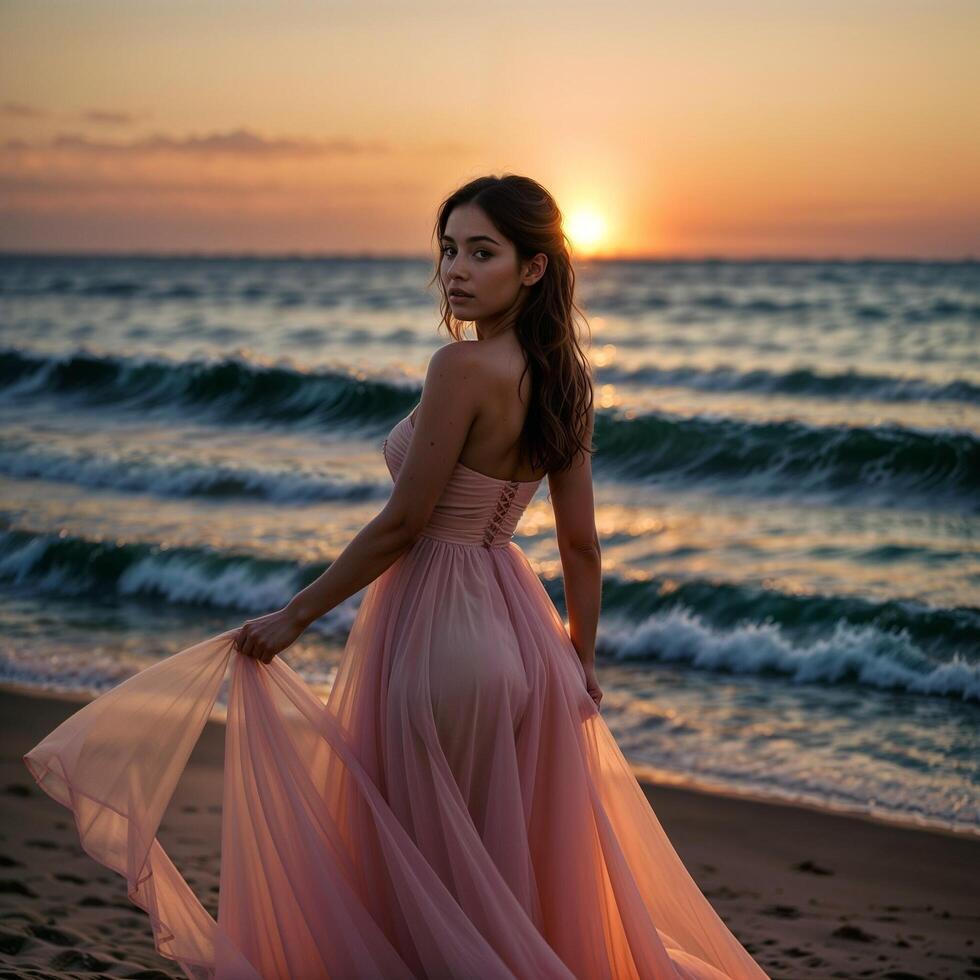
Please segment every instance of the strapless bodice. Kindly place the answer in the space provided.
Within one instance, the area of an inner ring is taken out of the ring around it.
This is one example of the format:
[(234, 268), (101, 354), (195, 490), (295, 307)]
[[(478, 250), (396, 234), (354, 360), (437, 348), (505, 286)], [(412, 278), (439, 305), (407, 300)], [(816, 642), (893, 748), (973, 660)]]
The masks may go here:
[[(505, 547), (511, 539), (522, 514), (541, 483), (541, 479), (530, 481), (505, 480), (482, 474), (458, 461), (421, 535), (425, 537), (488, 548)], [(410, 414), (396, 423), (381, 447), (391, 476), (395, 480), (407, 452), (414, 429)]]

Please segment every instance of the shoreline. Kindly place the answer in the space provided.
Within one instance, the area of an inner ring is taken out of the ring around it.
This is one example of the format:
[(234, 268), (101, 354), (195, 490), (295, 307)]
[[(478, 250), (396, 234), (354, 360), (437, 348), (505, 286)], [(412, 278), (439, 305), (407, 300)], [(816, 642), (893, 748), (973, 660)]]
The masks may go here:
[[(688, 870), (726, 924), (772, 977), (816, 978), (866, 976), (938, 977), (980, 975), (980, 912), (975, 904), (980, 878), (980, 840), (954, 831), (895, 825), (870, 817), (656, 781), (640, 770), (641, 787)], [(160, 976), (182, 976), (174, 963), (155, 953), (148, 916), (126, 898), (125, 879), (92, 860), (80, 847), (71, 814), (36, 786), (21, 757), (92, 696), (30, 689), (5, 683), (0, 686), (0, 797), (3, 813), (0, 847), (0, 914), (3, 918), (0, 962), (9, 975), (66, 975), (87, 970), (117, 977), (152, 969)], [(159, 831), (161, 842), (212, 916), (217, 912), (224, 725), (212, 717), (195, 748)]]
[[(952, 826), (930, 818), (918, 818), (880, 811), (870, 812), (856, 805), (851, 807), (840, 804), (807, 799), (789, 794), (779, 795), (691, 777), (628, 760), (637, 779), (644, 787), (671, 788), (714, 797), (795, 808), (812, 813), (846, 817), (866, 821), (873, 824), (928, 833), (943, 834), (962, 840), (973, 840), (980, 843), (980, 827)], [(84, 691), (67, 691), (59, 689), (41, 689), (10, 681), (0, 681), (0, 696), (6, 693), (28, 698), (39, 697), (81, 706), (98, 696)], [(217, 707), (207, 724), (225, 725), (223, 713)]]

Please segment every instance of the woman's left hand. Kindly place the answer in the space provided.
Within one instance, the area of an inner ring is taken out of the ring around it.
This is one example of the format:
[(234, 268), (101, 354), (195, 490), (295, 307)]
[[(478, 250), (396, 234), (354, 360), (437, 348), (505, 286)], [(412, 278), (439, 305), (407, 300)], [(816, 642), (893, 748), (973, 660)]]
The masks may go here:
[(303, 633), (306, 628), (288, 606), (274, 612), (258, 618), (246, 621), (239, 630), (234, 641), (236, 650), (243, 655), (256, 659), (265, 664), (270, 663), (273, 658), (288, 647)]

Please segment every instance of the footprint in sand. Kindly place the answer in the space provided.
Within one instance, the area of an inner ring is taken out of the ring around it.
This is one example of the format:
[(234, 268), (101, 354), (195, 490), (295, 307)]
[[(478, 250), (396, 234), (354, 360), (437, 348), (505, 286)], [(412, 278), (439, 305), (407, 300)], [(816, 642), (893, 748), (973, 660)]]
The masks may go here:
[(878, 941), (878, 937), (869, 933), (857, 926), (851, 925), (843, 925), (834, 930), (831, 935), (835, 937), (854, 941), (867, 942), (874, 942)]
[(730, 899), (740, 897), (740, 893), (733, 890), (727, 886), (722, 885), (716, 888), (706, 890), (703, 894), (712, 899)]
[(6, 795), (24, 797), (29, 797), (34, 795), (30, 785), (19, 783), (13, 783), (6, 786), (2, 792)]
[(800, 910), (793, 906), (775, 904), (760, 909), (760, 913), (766, 915), (779, 918), (790, 919), (795, 919), (801, 916)]
[(83, 885), (88, 883), (87, 879), (68, 873), (55, 873), (54, 878), (60, 881)]
[(71, 931), (40, 924), (36, 924), (26, 927), (26, 932), (43, 941), (54, 945), (67, 947), (84, 944), (87, 940), (84, 936)]
[(7, 955), (17, 955), (21, 950), (27, 941), (24, 935), (4, 931), (0, 931), (0, 953)]
[(0, 880), (0, 894), (17, 894), (24, 897), (37, 898), (37, 894), (28, 887), (19, 881), (6, 879), (7, 880)]
[(820, 875), (832, 875), (835, 873), (832, 870), (818, 866), (816, 863), (810, 860), (805, 860), (792, 866), (793, 870)]
[(56, 955), (50, 960), (48, 965), (57, 970), (77, 970), (93, 972), (103, 972), (114, 965), (110, 961), (100, 959), (88, 953), (74, 949), (70, 949)]

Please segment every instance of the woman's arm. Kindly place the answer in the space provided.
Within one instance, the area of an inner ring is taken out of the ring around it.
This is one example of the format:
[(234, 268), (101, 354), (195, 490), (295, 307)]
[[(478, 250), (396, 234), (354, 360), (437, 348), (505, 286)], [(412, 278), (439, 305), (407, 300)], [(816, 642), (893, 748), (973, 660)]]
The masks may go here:
[[(556, 522), (556, 532), (562, 567), (570, 638), (583, 664), (587, 666), (594, 664), (596, 636), (601, 603), (601, 589), (602, 579), (600, 546), (595, 521), (591, 455), (583, 453), (570, 469), (549, 475), (549, 485)], [(585, 444), (591, 447), (594, 412), (590, 409)]]
[(359, 531), (341, 553), (319, 577), (295, 595), (288, 603), (286, 609), (300, 628), (305, 629), (315, 620), (376, 579), (402, 555), (412, 547), (415, 537), (408, 526), (383, 509)]
[(430, 359), (408, 450), (399, 470), (390, 498), (384, 509), (359, 532), (341, 554), (320, 577), (296, 595), (288, 605), (304, 627), (374, 580), (410, 548), (429, 519), (456, 465), (483, 397), (483, 382), (478, 362), (466, 344), (450, 343), (437, 350)]
[(456, 465), (483, 396), (484, 380), (469, 344), (448, 344), (436, 351), (429, 363), (410, 443), (388, 501), (383, 510), (363, 527), (325, 572), (298, 593), (281, 609), (260, 618), (246, 621), (235, 639), (239, 652), (266, 663), (292, 643), (314, 621), (377, 578), (410, 548), (427, 522)]
[(602, 579), (600, 550), (597, 544), (580, 547), (558, 544), (562, 564), (565, 598), (569, 622), (569, 636), (583, 665), (594, 664), (597, 629), (601, 603), (601, 587)]

